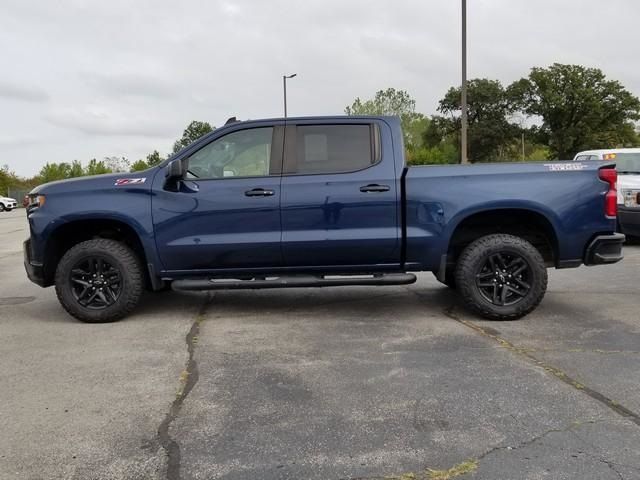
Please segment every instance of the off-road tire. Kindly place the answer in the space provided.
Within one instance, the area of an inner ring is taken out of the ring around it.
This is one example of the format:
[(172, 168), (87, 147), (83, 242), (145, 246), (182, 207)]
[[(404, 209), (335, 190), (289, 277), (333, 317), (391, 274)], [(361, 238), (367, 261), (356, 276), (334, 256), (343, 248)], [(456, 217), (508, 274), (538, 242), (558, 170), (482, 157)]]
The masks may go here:
[[(544, 297), (547, 286), (547, 270), (543, 259), (539, 251), (529, 242), (519, 237), (505, 234), (492, 234), (480, 238), (466, 247), (458, 259), (455, 274), (457, 289), (467, 307), (475, 313), (487, 319), (494, 320), (513, 320), (523, 317), (535, 309)], [(476, 279), (491, 256), (496, 254), (520, 256), (528, 265), (528, 283), (531, 287), (526, 294), (513, 305), (496, 305), (483, 296), (477, 283)]]
[[(55, 288), (57, 296), (61, 304), (67, 312), (78, 320), (88, 323), (100, 323), (116, 321), (126, 316), (137, 306), (144, 290), (145, 280), (141, 261), (132, 249), (120, 242), (107, 239), (93, 239), (75, 245), (64, 254), (57, 266), (55, 277)], [(85, 258), (94, 258), (92, 257), (102, 258), (119, 271), (122, 283), (119, 294), (114, 303), (101, 309), (91, 309), (81, 305), (72, 292), (71, 273), (74, 267)]]

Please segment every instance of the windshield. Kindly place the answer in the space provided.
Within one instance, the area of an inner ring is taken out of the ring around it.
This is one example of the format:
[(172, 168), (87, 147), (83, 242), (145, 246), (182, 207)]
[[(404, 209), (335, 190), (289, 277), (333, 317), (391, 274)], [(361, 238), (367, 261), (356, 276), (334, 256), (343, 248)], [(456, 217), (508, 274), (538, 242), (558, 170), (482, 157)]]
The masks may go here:
[(616, 164), (616, 170), (620, 173), (635, 173), (640, 174), (640, 153), (616, 153), (613, 160)]

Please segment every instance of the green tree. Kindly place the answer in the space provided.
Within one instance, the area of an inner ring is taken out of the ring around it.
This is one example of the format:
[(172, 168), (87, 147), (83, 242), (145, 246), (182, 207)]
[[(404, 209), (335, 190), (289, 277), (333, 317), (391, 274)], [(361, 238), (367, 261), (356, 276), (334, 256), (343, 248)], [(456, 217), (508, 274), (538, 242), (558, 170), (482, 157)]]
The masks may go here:
[(578, 151), (594, 148), (601, 148), (632, 145), (638, 141), (632, 121), (640, 119), (640, 100), (628, 91), (617, 81), (607, 79), (600, 69), (556, 63), (547, 68), (533, 67), (528, 77), (514, 82), (508, 89), (508, 95), (525, 114), (542, 118), (542, 124), (538, 131), (539, 140), (549, 147), (551, 157), (566, 159), (572, 158)]
[(353, 103), (345, 108), (345, 114), (350, 115), (395, 115), (401, 118), (405, 144), (407, 148), (413, 147), (417, 148), (421, 146), (422, 138), (421, 133), (428, 123), (428, 119), (423, 115), (416, 112), (416, 101), (405, 91), (392, 88), (388, 88), (385, 90), (381, 90), (376, 93), (373, 99), (363, 100), (356, 98)]
[(161, 156), (157, 150), (154, 150), (152, 153), (147, 155), (145, 159), (140, 159), (135, 162), (131, 165), (131, 172), (135, 172), (145, 170), (158, 164), (165, 160)]
[(139, 159), (131, 165), (131, 172), (135, 172), (145, 170), (150, 167), (144, 159)]
[(176, 153), (196, 140), (208, 133), (209, 133), (215, 129), (207, 122), (192, 121), (185, 129), (181, 138), (174, 143), (173, 148), (173, 153)]
[(85, 169), (85, 175), (98, 175), (102, 174), (113, 173), (106, 165), (104, 161), (97, 161), (94, 157), (88, 163)]
[[(510, 115), (515, 111), (515, 107), (502, 85), (498, 80), (483, 79), (471, 79), (467, 84), (468, 94), (468, 138), (469, 158), (471, 162), (485, 162), (503, 159), (504, 152), (521, 130), (509, 122)], [(458, 143), (460, 136), (461, 114), (461, 87), (451, 87), (439, 103), (438, 111), (447, 117), (439, 117), (433, 121), (434, 128), (426, 132), (427, 140), (430, 136), (432, 142), (434, 137), (441, 141), (446, 136)]]
[(80, 161), (76, 160), (75, 160), (71, 163), (68, 174), (69, 178), (75, 177), (79, 177), (84, 175), (84, 170), (82, 165)]
[(48, 182), (70, 178), (71, 167), (70, 163), (62, 162), (60, 163), (46, 163), (41, 169), (38, 176), (43, 184)]
[(146, 160), (146, 164), (150, 167), (154, 166), (159, 164), (165, 160), (159, 153), (156, 149), (151, 154), (147, 155)]
[(8, 189), (12, 186), (13, 182), (12, 173), (10, 170), (8, 165), (4, 165), (4, 166), (0, 168), (0, 196), (8, 194)]

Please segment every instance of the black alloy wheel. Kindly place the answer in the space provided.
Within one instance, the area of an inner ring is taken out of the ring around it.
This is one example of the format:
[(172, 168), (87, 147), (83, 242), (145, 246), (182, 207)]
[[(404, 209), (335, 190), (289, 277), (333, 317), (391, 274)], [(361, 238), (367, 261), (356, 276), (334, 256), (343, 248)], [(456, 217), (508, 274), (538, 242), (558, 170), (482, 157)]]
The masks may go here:
[(80, 305), (86, 308), (97, 310), (106, 308), (114, 304), (120, 296), (122, 289), (122, 275), (118, 268), (102, 257), (96, 256), (91, 257), (85, 257), (78, 262), (71, 271), (69, 279), (72, 293), (75, 298)]
[(489, 256), (476, 277), (476, 285), (482, 296), (493, 305), (502, 306), (511, 306), (521, 301), (531, 291), (530, 276), (530, 266), (524, 258), (514, 253), (496, 253)]

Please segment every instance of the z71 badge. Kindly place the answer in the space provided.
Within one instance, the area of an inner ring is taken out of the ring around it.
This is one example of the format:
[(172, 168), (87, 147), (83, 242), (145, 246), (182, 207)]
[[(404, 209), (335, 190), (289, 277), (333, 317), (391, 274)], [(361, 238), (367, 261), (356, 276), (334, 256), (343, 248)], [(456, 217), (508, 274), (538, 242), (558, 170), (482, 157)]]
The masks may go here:
[(133, 185), (146, 183), (145, 182), (147, 177), (144, 177), (140, 178), (126, 178), (118, 179), (116, 180), (114, 185), (117, 186)]

